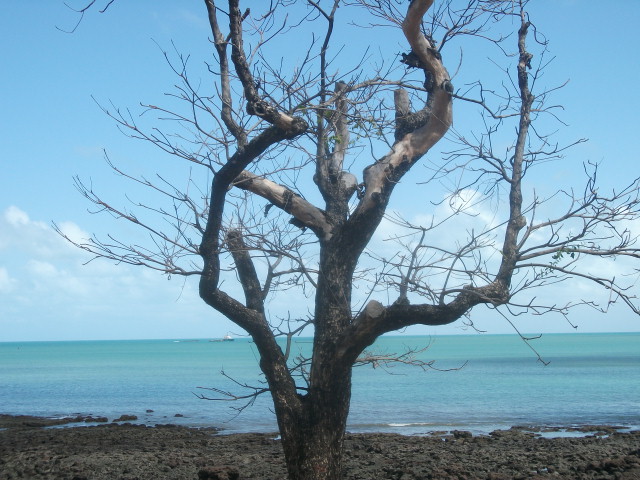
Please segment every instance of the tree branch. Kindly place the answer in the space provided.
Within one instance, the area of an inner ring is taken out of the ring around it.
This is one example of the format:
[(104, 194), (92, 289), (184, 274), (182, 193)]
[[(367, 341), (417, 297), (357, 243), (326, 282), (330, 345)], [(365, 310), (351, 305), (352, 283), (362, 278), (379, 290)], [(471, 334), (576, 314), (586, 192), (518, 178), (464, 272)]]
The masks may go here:
[(332, 226), (328, 221), (324, 212), (313, 205), (300, 196), (285, 187), (265, 178), (244, 170), (236, 178), (233, 185), (238, 188), (249, 191), (267, 200), (279, 208), (295, 217), (295, 218), (302, 226), (310, 228), (319, 238), (327, 239), (331, 237), (332, 233)]
[[(351, 218), (349, 232), (352, 237), (351, 242), (364, 246), (372, 233), (371, 224), (375, 228), (381, 219), (393, 189), (408, 170), (434, 145), (442, 138), (452, 123), (452, 99), (448, 85), (449, 77), (440, 57), (422, 33), (420, 26), (424, 15), (433, 2), (429, 0), (413, 0), (409, 6), (402, 27), (405, 36), (426, 75), (432, 78), (435, 86), (427, 97), (428, 116), (426, 110), (423, 118), (418, 122), (414, 122), (414, 129), (405, 133), (394, 144), (390, 152), (364, 170), (364, 194), (353, 213)], [(407, 102), (401, 100), (397, 107), (397, 118), (406, 118)]]
[(300, 132), (307, 129), (306, 122), (300, 118), (296, 117), (280, 112), (261, 97), (258, 92), (256, 86), (256, 82), (252, 75), (244, 52), (242, 28), (242, 22), (244, 17), (241, 13), (239, 7), (239, 0), (229, 0), (230, 35), (232, 44), (232, 51), (231, 58), (239, 79), (242, 84), (247, 103), (246, 110), (250, 115), (255, 115), (278, 127), (284, 131)]
[(230, 82), (229, 67), (227, 56), (227, 47), (228, 43), (224, 36), (220, 30), (218, 23), (215, 4), (213, 0), (205, 0), (210, 26), (212, 30), (214, 44), (217, 52), (220, 69), (220, 99), (222, 104), (221, 109), (221, 117), (224, 123), (237, 141), (239, 146), (245, 145), (247, 141), (247, 132), (237, 123), (233, 117), (233, 111)]
[(260, 283), (252, 260), (248, 250), (242, 238), (242, 232), (238, 229), (232, 229), (227, 234), (227, 243), (234, 260), (236, 267), (236, 271), (245, 294), (245, 299), (247, 307), (261, 313), (264, 313), (264, 300)]

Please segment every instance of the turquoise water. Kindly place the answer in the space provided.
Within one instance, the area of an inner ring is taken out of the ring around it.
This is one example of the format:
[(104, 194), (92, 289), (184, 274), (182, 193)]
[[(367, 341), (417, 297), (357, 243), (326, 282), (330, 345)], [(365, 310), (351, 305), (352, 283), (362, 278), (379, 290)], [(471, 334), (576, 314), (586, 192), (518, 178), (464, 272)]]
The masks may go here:
[[(363, 367), (354, 369), (354, 385), (349, 430), (417, 434), (437, 430), (466, 429), (480, 433), (522, 424), (567, 426), (577, 424), (615, 424), (638, 428), (640, 424), (640, 333), (621, 334), (580, 334), (546, 335), (532, 343), (549, 365), (543, 365), (519, 337), (508, 335), (467, 335), (424, 337), (401, 336), (381, 338), (373, 348), (377, 353), (401, 353), (407, 347), (431, 346), (419, 356), (424, 360), (435, 360), (436, 370), (399, 365), (390, 369)], [(218, 426), (230, 432), (275, 431), (276, 425), (268, 396), (263, 396), (251, 407), (238, 414), (235, 409), (242, 403), (200, 400), (195, 394), (208, 392), (197, 387), (214, 387), (240, 394), (247, 393), (221, 374), (221, 370), (239, 382), (261, 386), (255, 346), (245, 338), (231, 342), (185, 341), (170, 340), (0, 343), (0, 413), (47, 415), (92, 414), (115, 418), (123, 414), (134, 414), (147, 423), (171, 423)], [(294, 347), (304, 352), (310, 348), (309, 339), (301, 339)]]

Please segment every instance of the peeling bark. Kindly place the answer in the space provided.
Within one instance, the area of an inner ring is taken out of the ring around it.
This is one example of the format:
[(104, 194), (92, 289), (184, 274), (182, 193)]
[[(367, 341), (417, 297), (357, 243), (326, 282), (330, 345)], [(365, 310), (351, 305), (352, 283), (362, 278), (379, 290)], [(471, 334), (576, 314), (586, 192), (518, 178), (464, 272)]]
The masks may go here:
[(301, 197), (285, 187), (265, 178), (256, 175), (245, 170), (234, 180), (234, 186), (241, 189), (249, 191), (267, 200), (284, 211), (293, 215), (298, 222), (302, 225), (309, 228), (317, 234), (319, 238), (330, 239), (332, 232), (332, 226), (328, 221), (325, 213)]
[(369, 240), (373, 231), (382, 218), (392, 192), (395, 186), (409, 169), (435, 145), (445, 134), (452, 123), (452, 98), (450, 92), (444, 88), (450, 80), (441, 58), (421, 32), (420, 26), (424, 15), (432, 4), (432, 0), (413, 0), (409, 6), (402, 28), (408, 42), (426, 74), (441, 88), (435, 88), (429, 94), (424, 108), (419, 112), (412, 114), (409, 109), (408, 100), (400, 90), (396, 95), (396, 142), (385, 156), (368, 166), (363, 172), (364, 193), (351, 218), (353, 227), (349, 230), (350, 242), (359, 254)]

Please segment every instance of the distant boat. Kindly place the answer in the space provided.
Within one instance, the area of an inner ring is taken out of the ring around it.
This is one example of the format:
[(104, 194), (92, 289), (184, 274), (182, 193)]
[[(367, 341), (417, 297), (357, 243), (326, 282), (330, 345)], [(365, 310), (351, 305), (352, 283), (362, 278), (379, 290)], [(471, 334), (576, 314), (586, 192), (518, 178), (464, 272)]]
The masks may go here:
[(225, 336), (220, 339), (215, 339), (209, 341), (211, 342), (225, 342), (234, 341), (234, 339), (230, 334), (226, 334)]

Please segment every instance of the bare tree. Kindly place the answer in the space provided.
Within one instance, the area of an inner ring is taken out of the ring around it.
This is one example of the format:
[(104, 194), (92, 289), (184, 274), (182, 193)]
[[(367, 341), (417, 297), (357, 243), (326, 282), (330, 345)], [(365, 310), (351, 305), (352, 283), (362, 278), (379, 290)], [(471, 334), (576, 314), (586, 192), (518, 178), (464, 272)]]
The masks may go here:
[[(443, 325), (466, 320), (474, 307), (486, 306), (511, 321), (518, 314), (566, 313), (577, 304), (607, 309), (591, 299), (568, 298), (564, 304), (537, 298), (530, 289), (565, 281), (587, 281), (610, 291), (610, 303), (621, 301), (640, 314), (632, 291), (638, 270), (623, 262), (628, 278), (598, 270), (595, 261), (640, 258), (632, 223), (639, 221), (639, 179), (606, 196), (596, 188), (596, 167), (586, 169), (586, 183), (580, 194), (560, 186), (553, 195), (542, 197), (525, 180), (531, 169), (561, 157), (567, 148), (533, 125), (538, 118), (554, 118), (555, 106), (547, 104), (554, 88), (538, 88), (546, 60), (546, 42), (525, 13), (526, 1), (472, 0), (439, 2), (431, 9), (433, 1), (314, 0), (273, 0), (242, 10), (239, 0), (205, 1), (215, 59), (209, 68), (215, 84), (203, 87), (189, 78), (186, 57), (165, 55), (180, 81), (171, 107), (143, 105), (145, 112), (180, 125), (176, 133), (140, 126), (128, 110), (103, 107), (123, 131), (197, 167), (190, 170), (186, 191), (165, 178), (136, 178), (112, 164), (114, 171), (170, 200), (168, 206), (139, 204), (130, 210), (116, 207), (78, 179), (77, 186), (84, 196), (101, 209), (146, 231), (150, 242), (134, 244), (112, 237), (75, 244), (99, 257), (154, 269), (169, 275), (199, 276), (201, 298), (248, 333), (257, 347), (267, 387), (256, 387), (248, 396), (271, 392), (290, 479), (342, 479), (342, 450), (351, 393), (351, 372), (353, 365), (401, 362), (429, 366), (408, 352), (387, 356), (366, 351), (380, 335), (414, 325)], [(503, 79), (479, 79), (456, 90), (442, 59), (448, 45), (459, 42), (483, 41), (506, 61)], [(444, 183), (452, 187), (442, 202), (448, 213), (419, 224), (388, 209), (395, 188), (405, 188), (410, 171), (424, 194)], [(371, 50), (354, 61), (348, 50), (331, 47), (339, 11), (364, 23), (349, 27), (370, 36)], [(395, 227), (396, 253), (386, 257), (367, 248), (384, 218)], [(403, 31), (407, 50), (394, 58), (377, 58), (378, 31), (391, 32)], [(311, 308), (308, 314), (273, 316), (267, 309), (268, 302), (283, 292)], [(479, 109), (478, 130), (463, 134), (452, 127), (454, 102)], [(314, 336), (311, 358), (293, 357), (290, 339), (304, 332)], [(490, 221), (475, 219), (473, 230), (460, 227), (462, 218), (474, 218), (483, 208), (493, 213)], [(422, 159), (447, 134), (445, 153)], [(289, 55), (281, 56), (282, 38), (287, 38)], [(515, 36), (504, 29), (516, 25)], [(297, 47), (308, 38), (307, 48)]]

